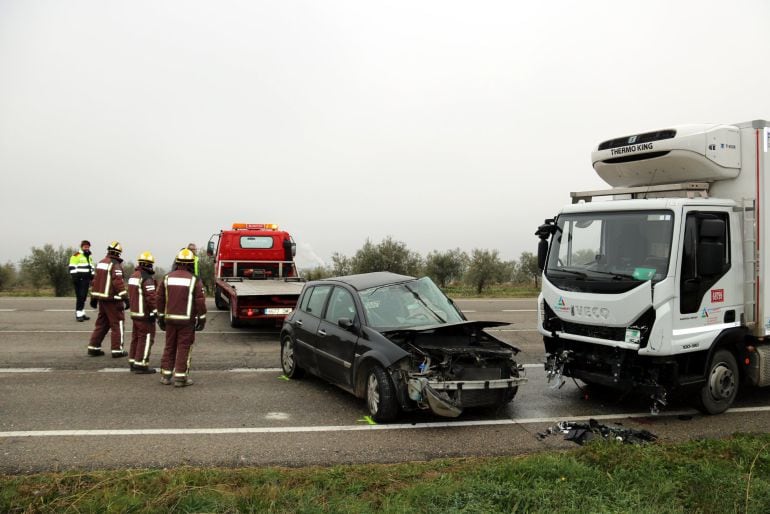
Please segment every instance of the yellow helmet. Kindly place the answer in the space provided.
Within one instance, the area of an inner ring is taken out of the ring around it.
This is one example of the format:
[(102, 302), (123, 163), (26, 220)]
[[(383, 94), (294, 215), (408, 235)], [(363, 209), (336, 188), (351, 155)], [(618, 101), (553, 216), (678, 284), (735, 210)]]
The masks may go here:
[(112, 253), (118, 255), (119, 255), (123, 252), (121, 244), (117, 241), (113, 241), (108, 245), (107, 249), (108, 253)]
[(186, 248), (180, 250), (176, 257), (175, 262), (181, 264), (194, 264), (194, 255), (192, 251)]
[(152, 266), (154, 263), (154, 259), (153, 255), (149, 252), (145, 251), (138, 256), (137, 260), (140, 265), (148, 265)]

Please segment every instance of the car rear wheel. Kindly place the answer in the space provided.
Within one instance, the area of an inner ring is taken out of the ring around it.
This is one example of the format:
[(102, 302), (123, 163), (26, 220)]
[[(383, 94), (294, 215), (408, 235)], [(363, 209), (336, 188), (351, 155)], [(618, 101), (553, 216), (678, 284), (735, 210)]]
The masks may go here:
[(300, 378), (304, 375), (304, 371), (297, 363), (294, 351), (294, 344), (293, 339), (289, 336), (285, 336), (281, 343), (281, 365), (285, 376), (289, 378)]
[(723, 412), (731, 406), (737, 394), (739, 379), (739, 370), (734, 356), (729, 350), (717, 350), (713, 355), (709, 365), (706, 382), (701, 390), (698, 400), (700, 410), (709, 414), (718, 414)]
[(367, 377), (365, 396), (368, 410), (374, 420), (383, 422), (394, 420), (398, 412), (398, 405), (393, 384), (389, 376), (381, 366), (376, 365), (369, 370)]

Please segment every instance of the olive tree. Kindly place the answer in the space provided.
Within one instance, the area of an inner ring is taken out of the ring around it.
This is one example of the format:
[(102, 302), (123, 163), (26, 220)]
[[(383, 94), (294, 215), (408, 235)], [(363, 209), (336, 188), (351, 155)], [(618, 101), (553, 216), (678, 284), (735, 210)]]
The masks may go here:
[(351, 272), (356, 273), (362, 273), (384, 271), (407, 275), (419, 275), (422, 267), (422, 257), (417, 253), (409, 250), (403, 242), (397, 241), (388, 236), (378, 244), (373, 244), (368, 238), (363, 247), (357, 251), (351, 260)]
[(0, 265), (0, 290), (7, 290), (11, 288), (15, 283), (17, 279), (17, 273), (15, 265), (10, 262), (5, 263), (7, 264)]
[(468, 257), (466, 253), (457, 248), (457, 249), (445, 251), (446, 252), (433, 251), (428, 254), (425, 260), (425, 274), (429, 276), (442, 289), (447, 287), (449, 283), (462, 277), (468, 265)]
[(36, 288), (47, 285), (53, 287), (55, 296), (66, 296), (73, 293), (73, 286), (68, 267), (70, 257), (75, 253), (72, 247), (65, 248), (61, 245), (57, 250), (51, 244), (46, 244), (42, 248), (32, 247), (30, 255), (22, 260), (21, 267), (24, 277)]
[(510, 270), (510, 266), (500, 260), (498, 250), (474, 249), (471, 254), (468, 269), (465, 275), (465, 279), (467, 283), (475, 288), (477, 294), (480, 294), (488, 285), (505, 281), (509, 278)]

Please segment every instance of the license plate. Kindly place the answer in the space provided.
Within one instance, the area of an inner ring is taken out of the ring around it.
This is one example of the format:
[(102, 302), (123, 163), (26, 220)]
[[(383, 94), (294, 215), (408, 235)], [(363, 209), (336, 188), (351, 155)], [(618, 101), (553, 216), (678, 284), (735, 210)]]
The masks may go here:
[(291, 308), (266, 308), (265, 310), (265, 314), (268, 315), (282, 315), (289, 314), (293, 311), (292, 310)]

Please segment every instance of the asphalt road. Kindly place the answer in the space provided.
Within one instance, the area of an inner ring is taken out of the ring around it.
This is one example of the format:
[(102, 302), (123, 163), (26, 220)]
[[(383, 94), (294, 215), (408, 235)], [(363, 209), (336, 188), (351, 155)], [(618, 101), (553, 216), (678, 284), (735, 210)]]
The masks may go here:
[[(238, 466), (270, 464), (292, 466), (420, 460), (451, 456), (508, 455), (575, 446), (557, 434), (541, 440), (536, 435), (559, 421), (596, 419), (607, 425), (650, 430), (664, 442), (725, 435), (740, 431), (764, 431), (770, 420), (770, 389), (745, 391), (732, 411), (716, 417), (699, 415), (685, 404), (672, 405), (658, 416), (650, 416), (647, 400), (590, 393), (569, 382), (557, 391), (547, 386), (542, 367), (542, 343), (535, 329), (535, 299), (461, 300), (457, 302), (468, 318), (504, 321), (511, 324), (490, 332), (522, 350), (517, 359), (526, 367), (528, 379), (511, 405), (497, 412), (467, 412), (457, 419), (446, 419), (422, 413), (404, 415), (396, 424), (369, 425), (363, 402), (319, 379), (285, 380), (280, 373), (278, 331), (261, 328), (230, 329), (227, 315), (213, 309), (206, 330), (198, 334), (193, 353), (194, 386), (182, 390), (160, 385), (158, 375), (134, 375), (127, 372), (127, 360), (86, 356), (86, 348), (93, 322), (77, 323), (72, 310), (74, 299), (32, 298), (0, 298), (0, 472), (19, 473), (47, 470), (204, 465)], [(159, 331), (151, 362), (158, 366), (164, 335)]]

